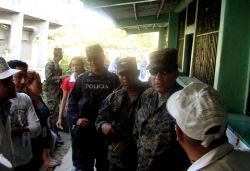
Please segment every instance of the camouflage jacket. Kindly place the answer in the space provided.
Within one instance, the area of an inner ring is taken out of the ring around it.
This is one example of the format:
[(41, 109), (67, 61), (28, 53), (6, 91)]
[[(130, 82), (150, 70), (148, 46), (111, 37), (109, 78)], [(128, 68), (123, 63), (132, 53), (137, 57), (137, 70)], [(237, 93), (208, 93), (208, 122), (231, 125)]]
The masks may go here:
[(58, 77), (62, 75), (62, 70), (59, 65), (60, 64), (56, 63), (53, 59), (53, 61), (48, 62), (45, 67), (45, 75), (46, 79), (44, 83), (44, 90), (47, 94), (48, 101), (49, 100), (56, 99), (58, 101), (60, 100), (62, 91), (61, 91), (60, 87), (61, 81)]
[(185, 153), (176, 140), (175, 127), (175, 121), (166, 109), (166, 102), (170, 95), (176, 91), (180, 89), (180, 86), (176, 83), (172, 90), (168, 95), (162, 105), (158, 107), (158, 93), (151, 88), (147, 89), (142, 95), (140, 103), (138, 106), (137, 112), (135, 117), (134, 134), (137, 142), (138, 158), (138, 171), (165, 171), (169, 170), (172, 171), (179, 170), (183, 169), (186, 161), (187, 157)]
[[(139, 81), (137, 91), (139, 94), (137, 99), (129, 105), (129, 98), (126, 89), (122, 88), (114, 92), (107, 97), (100, 108), (99, 115), (96, 121), (96, 127), (98, 131), (103, 123), (111, 123), (116, 132), (119, 136), (111, 140), (112, 142), (109, 146), (109, 153), (108, 157), (111, 163), (115, 164), (121, 168), (130, 168), (131, 171), (136, 169), (137, 161), (137, 152), (136, 147), (133, 136), (133, 132), (134, 114), (137, 104), (139, 98), (142, 93), (149, 86)], [(132, 165), (134, 166), (132, 170)]]
[(58, 76), (61, 76), (62, 74), (62, 70), (59, 65), (60, 64), (56, 63), (53, 59), (52, 61), (48, 62), (45, 67), (45, 74), (46, 80), (48, 83), (52, 83), (56, 84), (60, 83), (60, 79), (59, 81)]

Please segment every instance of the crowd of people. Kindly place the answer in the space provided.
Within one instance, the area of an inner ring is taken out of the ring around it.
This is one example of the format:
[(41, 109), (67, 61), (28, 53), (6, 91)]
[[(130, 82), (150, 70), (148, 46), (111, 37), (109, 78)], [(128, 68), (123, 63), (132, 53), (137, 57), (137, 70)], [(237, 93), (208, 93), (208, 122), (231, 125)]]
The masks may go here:
[[(167, 48), (155, 51), (150, 54), (147, 68), (150, 73), (150, 82), (142, 82), (138, 79), (139, 73), (135, 57), (125, 57), (118, 60), (116, 73), (109, 72), (104, 65), (105, 56), (103, 48), (98, 44), (86, 47), (86, 55), (90, 68), (89, 72), (85, 70), (83, 57), (75, 57), (71, 59), (70, 66), (72, 74), (68, 76), (63, 75), (59, 63), (63, 56), (62, 48), (54, 48), (54, 59), (45, 65), (45, 75), (46, 79), (43, 86), (38, 72), (28, 70), (28, 66), (25, 62), (18, 60), (6, 61), (0, 56), (0, 170), (29, 171), (38, 171), (42, 164), (48, 170), (61, 164), (61, 161), (53, 158), (52, 153), (55, 147), (64, 143), (57, 129), (62, 129), (62, 122), (65, 117), (71, 138), (72, 154), (72, 171), (99, 171), (181, 171), (185, 170), (192, 171), (200, 170), (213, 171), (226, 170), (230, 171), (247, 170), (250, 166), (249, 160), (250, 153), (236, 150), (229, 144), (225, 133), (227, 126), (227, 113), (220, 96), (218, 92), (211, 87), (203, 83), (192, 83), (183, 89), (176, 81), (178, 74), (177, 50), (173, 48)], [(43, 90), (46, 95), (46, 100), (42, 98)]]

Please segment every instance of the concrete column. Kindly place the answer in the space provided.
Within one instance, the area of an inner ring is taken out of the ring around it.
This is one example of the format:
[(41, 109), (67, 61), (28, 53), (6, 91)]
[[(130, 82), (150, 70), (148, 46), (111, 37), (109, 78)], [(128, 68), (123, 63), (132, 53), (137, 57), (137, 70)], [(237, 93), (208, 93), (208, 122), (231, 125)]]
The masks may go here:
[(34, 43), (35, 38), (38, 36), (38, 32), (36, 31), (39, 29), (34, 29), (34, 32), (31, 34), (30, 35), (28, 43), (30, 47), (31, 51), (31, 55), (30, 59), (32, 66), (28, 66), (33, 69), (33, 68), (37, 68), (37, 64), (39, 62), (37, 61), (38, 57), (36, 56), (38, 56), (37, 49), (37, 45), (38, 44)]
[(17, 13), (19, 14), (13, 14), (11, 17), (11, 27), (9, 41), (10, 55), (9, 53), (10, 59), (21, 59), (21, 47), (22, 39), (23, 23), (24, 15), (21, 13)]
[(40, 68), (44, 68), (45, 65), (47, 61), (47, 52), (46, 54), (47, 50), (48, 37), (49, 29), (49, 23), (48, 21), (44, 21), (39, 24), (39, 34), (38, 32), (39, 40), (38, 50), (37, 59), (37, 67)]

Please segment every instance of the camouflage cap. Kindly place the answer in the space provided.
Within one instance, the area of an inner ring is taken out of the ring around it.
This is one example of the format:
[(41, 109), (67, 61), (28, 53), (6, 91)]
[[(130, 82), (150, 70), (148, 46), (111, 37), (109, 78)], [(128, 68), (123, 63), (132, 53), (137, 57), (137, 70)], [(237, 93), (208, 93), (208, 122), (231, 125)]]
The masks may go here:
[(63, 51), (62, 48), (57, 47), (55, 48), (54, 49), (54, 60), (55, 58), (62, 59), (63, 55)]
[(117, 66), (117, 72), (118, 74), (125, 71), (138, 71), (137, 69), (137, 65), (136, 58), (134, 57), (124, 57), (126, 58), (122, 58), (118, 61)]
[(62, 50), (62, 48), (57, 47), (55, 48), (54, 49), (54, 53), (61, 52)]
[(86, 47), (85, 51), (86, 53), (87, 59), (89, 60), (93, 58), (97, 58), (104, 53), (103, 49), (100, 44), (97, 44), (93, 45)]
[(149, 66), (147, 67), (148, 69), (159, 68), (173, 69), (172, 70), (178, 69), (177, 56), (177, 49), (173, 48), (166, 48), (164, 49), (159, 50), (152, 52), (149, 56)]

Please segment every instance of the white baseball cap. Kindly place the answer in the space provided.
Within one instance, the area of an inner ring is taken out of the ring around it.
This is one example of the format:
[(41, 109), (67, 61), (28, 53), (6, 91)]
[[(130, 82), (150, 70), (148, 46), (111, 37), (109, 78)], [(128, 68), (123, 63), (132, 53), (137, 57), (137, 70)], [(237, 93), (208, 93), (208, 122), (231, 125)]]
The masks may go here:
[[(227, 125), (227, 113), (220, 96), (218, 92), (211, 87), (203, 83), (191, 83), (186, 87), (182, 90), (178, 91), (171, 96), (168, 101), (166, 107), (169, 112), (176, 120), (177, 124), (184, 133), (189, 137), (193, 139), (202, 141), (201, 145), (205, 147), (209, 146), (213, 140), (220, 138), (225, 132)], [(208, 133), (207, 131), (217, 126), (219, 127), (218, 132)]]
[(8, 168), (12, 168), (12, 164), (11, 163), (8, 159), (3, 156), (3, 154), (0, 154), (0, 164), (1, 164)]
[(11, 76), (20, 71), (20, 70), (15, 69), (11, 69), (8, 65), (3, 57), (0, 57), (0, 80), (7, 78)]

